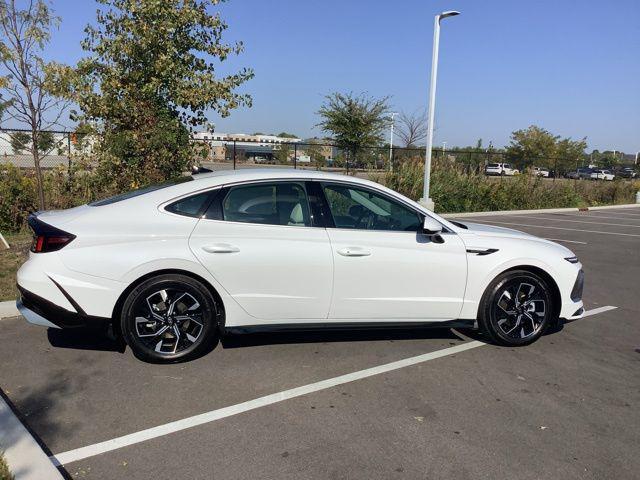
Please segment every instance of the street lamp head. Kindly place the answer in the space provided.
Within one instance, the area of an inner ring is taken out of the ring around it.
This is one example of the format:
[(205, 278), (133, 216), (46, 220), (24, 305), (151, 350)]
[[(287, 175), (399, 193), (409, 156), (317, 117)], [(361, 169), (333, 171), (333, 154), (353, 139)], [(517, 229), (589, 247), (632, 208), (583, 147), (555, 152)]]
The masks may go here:
[(439, 20), (441, 20), (445, 18), (459, 15), (461, 13), (458, 11), (445, 11), (438, 15)]

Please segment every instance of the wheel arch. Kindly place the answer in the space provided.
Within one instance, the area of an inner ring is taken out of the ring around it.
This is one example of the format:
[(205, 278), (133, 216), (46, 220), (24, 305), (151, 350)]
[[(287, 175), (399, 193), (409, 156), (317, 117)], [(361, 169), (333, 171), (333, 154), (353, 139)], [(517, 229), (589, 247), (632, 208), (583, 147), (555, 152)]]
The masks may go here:
[(121, 336), (119, 316), (120, 317), (123, 305), (130, 292), (143, 282), (155, 276), (169, 274), (177, 274), (187, 276), (200, 282), (205, 286), (212, 296), (218, 309), (217, 313), (218, 319), (218, 328), (223, 331), (226, 317), (225, 312), (225, 306), (221, 296), (211, 283), (201, 276), (195, 273), (185, 270), (173, 268), (174, 269), (162, 269), (146, 273), (130, 283), (120, 295), (114, 306), (111, 318), (111, 323), (115, 336)]
[(554, 318), (558, 318), (562, 307), (562, 299), (559, 287), (553, 277), (545, 270), (539, 267), (532, 265), (524, 264), (510, 267), (498, 273), (486, 286), (482, 296), (482, 300), (479, 304), (478, 309), (478, 315), (480, 314), (480, 310), (483, 306), (486, 293), (496, 278), (501, 275), (508, 272), (517, 270), (526, 271), (537, 275), (544, 279), (551, 287), (554, 303), (553, 301), (554, 311)]

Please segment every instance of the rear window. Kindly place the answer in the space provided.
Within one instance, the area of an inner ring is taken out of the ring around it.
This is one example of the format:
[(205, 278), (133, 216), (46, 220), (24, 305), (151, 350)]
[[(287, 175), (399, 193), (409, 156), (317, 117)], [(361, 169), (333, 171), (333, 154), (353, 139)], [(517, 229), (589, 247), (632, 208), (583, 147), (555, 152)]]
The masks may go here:
[(500, 164), (495, 163), (491, 163), (486, 166), (489, 168), (496, 168), (500, 167)]
[(178, 184), (193, 180), (192, 176), (183, 177), (158, 184), (148, 186), (143, 188), (132, 190), (127, 192), (90, 203), (87, 205), (95, 207), (108, 205), (132, 198)]
[(183, 198), (172, 203), (166, 206), (164, 210), (180, 215), (194, 217), (198, 217), (204, 214), (204, 212), (209, 203), (210, 199), (219, 192), (219, 190), (213, 191), (215, 192), (209, 191), (200, 193)]

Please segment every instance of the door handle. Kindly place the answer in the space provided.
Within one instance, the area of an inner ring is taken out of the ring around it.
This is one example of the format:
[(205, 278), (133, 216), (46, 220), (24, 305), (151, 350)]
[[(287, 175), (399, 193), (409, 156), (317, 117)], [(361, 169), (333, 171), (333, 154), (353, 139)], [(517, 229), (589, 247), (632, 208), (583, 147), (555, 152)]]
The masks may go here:
[(217, 243), (219, 244), (207, 245), (202, 246), (203, 250), (208, 253), (235, 253), (241, 251), (238, 247), (230, 244), (222, 243)]
[(354, 257), (360, 257), (372, 255), (370, 251), (360, 247), (346, 247), (338, 250), (337, 249), (337, 253), (343, 256)]

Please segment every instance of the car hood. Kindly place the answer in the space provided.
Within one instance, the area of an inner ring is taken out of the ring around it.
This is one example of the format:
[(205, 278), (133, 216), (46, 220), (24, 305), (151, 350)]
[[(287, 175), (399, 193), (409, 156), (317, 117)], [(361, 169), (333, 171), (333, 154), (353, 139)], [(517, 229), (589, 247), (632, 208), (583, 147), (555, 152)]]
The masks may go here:
[(481, 237), (503, 238), (507, 239), (532, 241), (552, 246), (560, 253), (565, 256), (574, 256), (573, 252), (564, 246), (555, 242), (520, 231), (508, 228), (500, 227), (484, 224), (461, 222), (468, 228), (460, 232), (461, 235)]
[(490, 225), (474, 223), (462, 222), (467, 228), (466, 232), (468, 232), (483, 236), (515, 237), (530, 239), (539, 239), (539, 238), (524, 232), (508, 228), (494, 226)]

